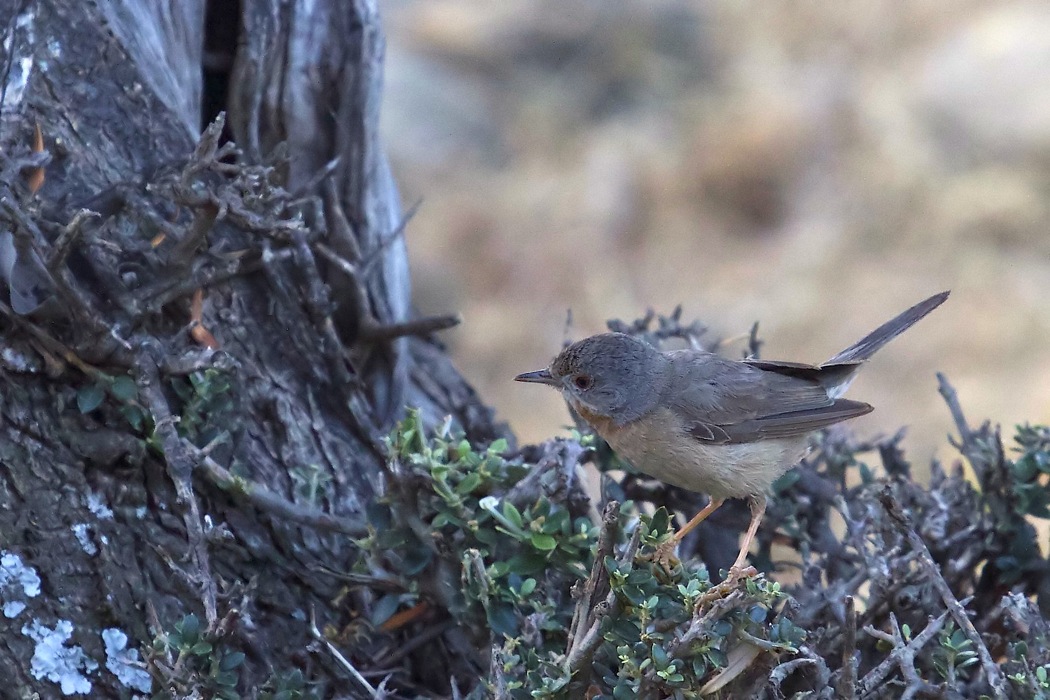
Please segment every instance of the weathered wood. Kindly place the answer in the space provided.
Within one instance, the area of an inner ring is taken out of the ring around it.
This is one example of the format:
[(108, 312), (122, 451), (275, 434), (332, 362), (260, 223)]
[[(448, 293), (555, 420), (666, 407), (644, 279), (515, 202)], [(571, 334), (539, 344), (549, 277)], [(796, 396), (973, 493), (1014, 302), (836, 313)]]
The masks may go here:
[[(432, 423), (449, 412), (476, 438), (495, 434), (490, 415), (430, 337), (358, 333), (365, 318), (374, 329), (411, 320), (410, 289), (398, 193), (378, 139), (383, 40), (374, 2), (335, 0), (302, 5), (263, 0), (244, 3), (243, 32), (231, 79), (229, 130), (244, 151), (237, 165), (214, 128), (198, 145), (204, 3), (114, 0), (96, 5), (66, 0), (0, 4), (6, 47), (0, 127), (0, 228), (57, 266), (42, 313), (20, 317), (5, 304), (0, 319), (0, 432), (0, 553), (40, 579), (41, 594), (8, 579), (3, 599), (27, 604), (8, 618), (0, 658), (13, 689), (57, 695), (61, 678), (33, 671), (40, 630), (72, 622), (71, 645), (84, 651), (65, 680), (97, 697), (127, 697), (130, 689), (108, 668), (102, 629), (119, 628), (136, 648), (192, 611), (205, 619), (209, 588), (215, 592), (225, 647), (247, 652), (240, 687), (254, 689), (274, 670), (301, 668), (321, 683), (346, 678), (333, 659), (311, 644), (311, 610), (320, 626), (344, 627), (353, 613), (335, 604), (341, 583), (315, 569), (349, 570), (356, 548), (344, 533), (302, 525), (330, 512), (348, 530), (375, 493), (384, 460), (382, 437), (407, 404), (419, 406)], [(177, 494), (174, 460), (202, 460), (201, 447), (219, 470), (194, 470), (191, 496)], [(359, 273), (356, 286), (313, 252), (322, 242)], [(44, 187), (30, 193), (23, 171), (46, 160)], [(205, 328), (221, 346), (217, 353), (197, 347), (187, 329)], [(242, 498), (230, 473), (265, 489), (265, 498)], [(29, 153), (36, 123), (44, 135), (46, 154)], [(205, 287), (200, 317), (191, 319), (190, 295)], [(134, 373), (148, 347), (155, 369)], [(192, 559), (193, 529), (206, 539)]]

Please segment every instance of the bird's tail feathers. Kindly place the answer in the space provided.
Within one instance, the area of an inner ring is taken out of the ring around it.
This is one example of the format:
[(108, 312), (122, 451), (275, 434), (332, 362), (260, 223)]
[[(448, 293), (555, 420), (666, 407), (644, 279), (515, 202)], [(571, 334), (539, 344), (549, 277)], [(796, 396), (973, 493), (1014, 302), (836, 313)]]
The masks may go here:
[(822, 364), (822, 368), (832, 365), (861, 363), (866, 360), (890, 341), (902, 333), (931, 312), (945, 301), (949, 295), (950, 291), (944, 291), (918, 303), (882, 325), (855, 343)]

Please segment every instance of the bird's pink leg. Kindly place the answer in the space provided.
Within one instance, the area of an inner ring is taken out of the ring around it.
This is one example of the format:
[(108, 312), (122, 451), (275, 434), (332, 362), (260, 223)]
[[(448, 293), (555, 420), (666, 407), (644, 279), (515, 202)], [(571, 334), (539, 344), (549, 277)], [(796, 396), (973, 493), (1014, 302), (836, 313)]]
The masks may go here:
[(750, 507), (752, 515), (751, 521), (737, 558), (730, 570), (730, 579), (740, 578), (747, 573), (745, 568), (750, 547), (764, 515), (766, 507), (766, 497), (762, 495), (757, 495), (750, 498)]
[(669, 539), (665, 541), (656, 548), (654, 560), (669, 572), (671, 568), (671, 563), (676, 561), (675, 550), (682, 538), (709, 516), (723, 504), (724, 500), (712, 498), (708, 504), (700, 511), (683, 527), (679, 530)]
[(693, 517), (686, 525), (676, 532), (673, 538), (675, 546), (692, 530), (696, 527), (708, 517), (724, 503), (724, 499), (719, 499), (711, 498), (708, 504)]

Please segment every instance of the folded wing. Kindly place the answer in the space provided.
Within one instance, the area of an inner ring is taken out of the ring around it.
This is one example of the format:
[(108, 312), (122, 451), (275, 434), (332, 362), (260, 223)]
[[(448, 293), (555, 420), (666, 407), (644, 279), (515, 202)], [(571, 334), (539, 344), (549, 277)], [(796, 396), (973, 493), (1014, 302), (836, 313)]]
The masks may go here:
[[(794, 363), (747, 363), (728, 360), (709, 353), (681, 351), (673, 355), (676, 371), (664, 397), (667, 405), (679, 416), (689, 433), (699, 441), (714, 444), (746, 443), (766, 439), (794, 437), (870, 412), (873, 408), (867, 403), (829, 397), (827, 387), (839, 379), (838, 373), (848, 371), (842, 366), (822, 368)], [(835, 375), (830, 377), (822, 376), (825, 371)]]

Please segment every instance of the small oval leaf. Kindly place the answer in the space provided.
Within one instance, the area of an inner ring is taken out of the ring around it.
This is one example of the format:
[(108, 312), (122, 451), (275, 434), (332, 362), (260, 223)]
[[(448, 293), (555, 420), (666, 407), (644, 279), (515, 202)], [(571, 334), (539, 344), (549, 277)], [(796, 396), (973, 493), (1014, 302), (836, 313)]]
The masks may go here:
[(136, 382), (130, 377), (125, 375), (116, 376), (110, 385), (110, 393), (117, 399), (121, 401), (130, 401), (136, 398), (138, 393), (138, 388)]
[(105, 393), (102, 387), (97, 384), (92, 384), (80, 388), (77, 393), (77, 402), (78, 408), (82, 414), (86, 414), (96, 409), (101, 404), (105, 397)]
[(552, 536), (541, 533), (533, 533), (530, 538), (531, 543), (537, 550), (544, 551), (551, 551), (555, 549), (557, 545), (556, 541)]

